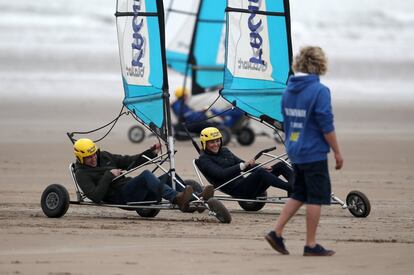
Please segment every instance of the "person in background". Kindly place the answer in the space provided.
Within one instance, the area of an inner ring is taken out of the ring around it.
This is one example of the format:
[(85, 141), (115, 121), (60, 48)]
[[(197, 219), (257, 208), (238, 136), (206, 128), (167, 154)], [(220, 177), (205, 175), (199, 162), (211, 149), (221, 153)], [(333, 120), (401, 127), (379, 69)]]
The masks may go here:
[(188, 100), (189, 92), (187, 88), (180, 87), (175, 90), (175, 95), (176, 99), (171, 105), (173, 112), (178, 119), (179, 123), (186, 123), (189, 131), (195, 133), (199, 134), (204, 128), (211, 127), (216, 127), (219, 125), (223, 125), (229, 128), (235, 127), (239, 121), (243, 118), (244, 114), (242, 111), (236, 108), (231, 108), (227, 110), (222, 110), (215, 108), (208, 109), (212, 115), (217, 116), (221, 119), (219, 121), (210, 119), (204, 110), (197, 111), (191, 108), (188, 104)]
[(288, 156), (293, 165), (294, 170), (293, 193), (284, 206), (276, 223), (274, 231), (270, 231), (265, 238), (274, 249), (283, 254), (290, 254), (285, 246), (283, 236), (284, 227), (302, 205), (306, 203), (306, 241), (303, 256), (329, 256), (334, 255), (335, 251), (326, 249), (316, 242), (316, 233), (319, 222), (322, 205), (329, 205), (331, 201), (331, 186), (328, 168), (327, 155), (332, 148), (336, 164), (336, 169), (341, 169), (343, 165), (343, 160), (337, 140), (334, 125), (330, 92), (329, 88), (320, 82), (319, 76), (325, 74), (327, 70), (327, 60), (323, 51), (320, 47), (307, 46), (301, 49), (294, 59), (293, 68), (295, 75), (290, 77), (287, 87), (282, 99), (282, 112), (284, 120), (284, 128), (286, 139), (285, 144)]
[(207, 115), (202, 111), (197, 111), (191, 108), (188, 104), (188, 97), (189, 91), (185, 88), (180, 87), (175, 90), (176, 99), (171, 105), (171, 107), (173, 112), (177, 118), (179, 123), (185, 123), (189, 131), (193, 133), (200, 133), (203, 128), (215, 125), (215, 122), (209, 121)]

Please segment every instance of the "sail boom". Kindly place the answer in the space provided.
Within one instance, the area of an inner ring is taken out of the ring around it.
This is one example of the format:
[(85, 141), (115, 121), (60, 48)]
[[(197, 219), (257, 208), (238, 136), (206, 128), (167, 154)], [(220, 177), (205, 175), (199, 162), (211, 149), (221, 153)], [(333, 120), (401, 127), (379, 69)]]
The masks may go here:
[(257, 14), (269, 16), (285, 16), (287, 15), (283, 12), (272, 12), (268, 11), (256, 10), (243, 9), (237, 8), (227, 7), (225, 11), (228, 12), (237, 12), (242, 13)]
[(194, 70), (198, 70), (215, 71), (222, 71), (224, 70), (224, 66), (192, 66), (190, 67)]
[(138, 16), (153, 17), (157, 17), (158, 15), (158, 13), (152, 12), (116, 12), (115, 15), (115, 17), (133, 16)]

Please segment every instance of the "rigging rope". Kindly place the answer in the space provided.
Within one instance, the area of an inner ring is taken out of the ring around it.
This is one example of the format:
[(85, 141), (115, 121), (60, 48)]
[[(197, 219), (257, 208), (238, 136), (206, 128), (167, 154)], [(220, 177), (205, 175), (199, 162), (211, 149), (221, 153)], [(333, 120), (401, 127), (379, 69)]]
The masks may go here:
[(104, 134), (104, 136), (96, 140), (94, 140), (94, 142), (98, 142), (104, 139), (112, 130), (119, 119), (122, 115), (127, 115), (130, 113), (129, 111), (123, 112), (124, 108), (124, 105), (122, 105), (121, 111), (120, 111), (118, 116), (110, 122), (102, 126), (92, 130), (88, 131), (79, 131), (68, 133), (67, 134), (73, 144), (78, 139), (74, 139), (73, 136), (76, 135), (83, 135), (92, 133), (100, 130), (107, 127), (112, 124), (112, 125), (106, 134)]

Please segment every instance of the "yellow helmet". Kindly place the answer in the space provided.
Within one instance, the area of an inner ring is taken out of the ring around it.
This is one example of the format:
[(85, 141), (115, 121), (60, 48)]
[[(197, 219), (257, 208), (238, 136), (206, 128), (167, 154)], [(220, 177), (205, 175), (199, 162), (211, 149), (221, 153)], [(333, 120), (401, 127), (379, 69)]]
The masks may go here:
[(178, 87), (175, 91), (175, 95), (177, 99), (189, 94), (189, 92), (187, 88), (183, 87)]
[(84, 158), (87, 157), (94, 155), (98, 150), (98, 148), (95, 144), (91, 139), (82, 138), (82, 139), (77, 140), (74, 144), (74, 152), (75, 156), (80, 163), (83, 164), (84, 162)]
[(203, 151), (204, 150), (206, 149), (206, 145), (207, 141), (218, 139), (223, 137), (222, 136), (221, 132), (216, 128), (214, 127), (207, 127), (202, 130), (200, 134), (200, 140)]

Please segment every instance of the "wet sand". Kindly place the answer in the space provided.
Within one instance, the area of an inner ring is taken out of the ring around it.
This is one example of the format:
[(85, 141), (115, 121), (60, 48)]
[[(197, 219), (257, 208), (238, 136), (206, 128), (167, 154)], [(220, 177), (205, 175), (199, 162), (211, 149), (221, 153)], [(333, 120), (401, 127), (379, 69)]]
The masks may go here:
[[(273, 251), (263, 238), (264, 234), (273, 227), (282, 205), (269, 204), (261, 211), (253, 213), (244, 212), (235, 202), (223, 202), (232, 214), (232, 224), (222, 224), (206, 213), (187, 214), (176, 211), (162, 211), (153, 219), (140, 218), (134, 211), (72, 205), (64, 217), (57, 219), (46, 218), (40, 207), (40, 195), (49, 184), (60, 183), (68, 189), (72, 200), (76, 198), (67, 165), (73, 160), (71, 144), (65, 132), (95, 128), (113, 119), (119, 111), (121, 105), (115, 100), (94, 100), (94, 108), (88, 108), (89, 104), (72, 100), (59, 101), (52, 98), (6, 98), (0, 101), (0, 172), (0, 274), (260, 274), (348, 274), (356, 272), (362, 274), (410, 274), (414, 268), (414, 216), (412, 212), (414, 188), (414, 125), (412, 121), (414, 110), (412, 102), (391, 103), (387, 102), (379, 103), (351, 101), (334, 102), (337, 132), (345, 160), (345, 165), (342, 171), (331, 170), (334, 191), (343, 201), (350, 190), (363, 191), (371, 201), (371, 214), (366, 218), (356, 218), (336, 205), (324, 208), (318, 232), (318, 242), (338, 252), (333, 258), (306, 258), (302, 256), (305, 233), (305, 213), (302, 208), (285, 229), (286, 244), (292, 255), (284, 257)], [(128, 142), (126, 132), (133, 123), (130, 116), (122, 119), (108, 137), (99, 144), (101, 148), (124, 154), (139, 153), (157, 141), (151, 137), (138, 145)], [(177, 171), (186, 179), (197, 179), (190, 162), (197, 154), (189, 142), (177, 142)], [(237, 154), (246, 159), (253, 156), (260, 150), (274, 145), (273, 139), (259, 136), (253, 146), (243, 147), (233, 141), (229, 146)], [(271, 195), (284, 194), (273, 188)], [(276, 153), (283, 153), (281, 146)]]

